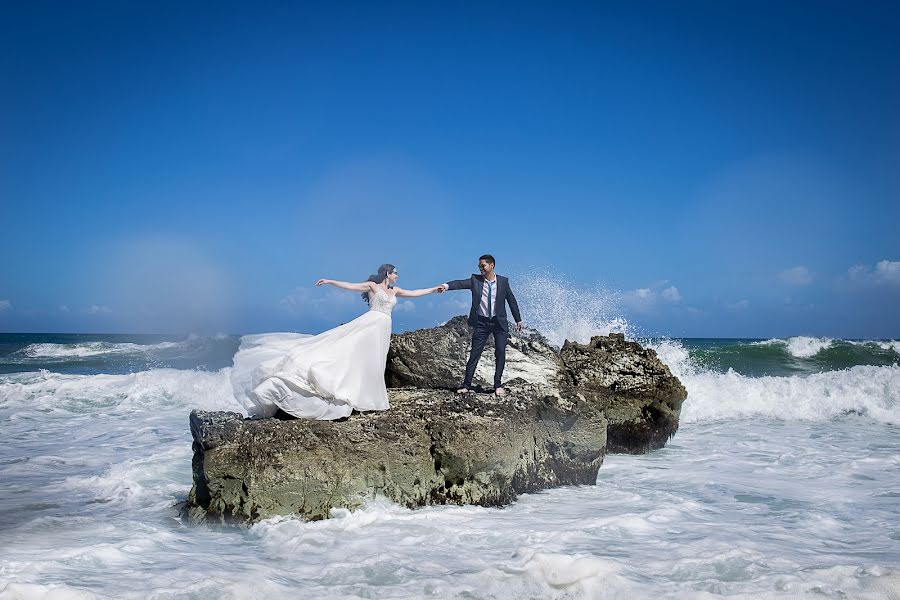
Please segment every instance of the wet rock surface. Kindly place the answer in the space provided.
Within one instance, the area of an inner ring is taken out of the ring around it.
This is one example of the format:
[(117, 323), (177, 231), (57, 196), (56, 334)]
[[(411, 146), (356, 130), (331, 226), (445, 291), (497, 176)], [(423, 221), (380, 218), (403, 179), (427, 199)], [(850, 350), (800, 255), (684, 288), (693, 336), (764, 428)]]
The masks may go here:
[[(472, 333), (463, 316), (457, 316), (442, 326), (393, 335), (386, 365), (386, 382), (389, 387), (413, 387), (429, 389), (456, 389), (462, 384), (469, 353)], [(506, 361), (504, 371), (504, 381), (510, 382), (521, 381), (556, 388), (560, 365), (558, 352), (541, 336), (534, 331), (521, 336), (511, 335), (506, 350)], [(487, 388), (492, 381), (495, 366), (493, 337), (490, 336), (472, 382), (477, 386)]]
[(686, 389), (657, 356), (654, 350), (645, 348), (635, 342), (626, 341), (623, 334), (593, 337), (587, 345), (567, 341), (561, 350), (561, 393), (586, 398), (598, 404), (609, 419), (608, 452), (639, 454), (663, 447), (678, 428), (681, 405), (687, 396)]
[[(310, 519), (327, 518), (333, 508), (356, 508), (375, 496), (384, 496), (406, 507), (447, 504), (505, 505), (520, 494), (563, 485), (593, 485), (606, 452), (644, 453), (663, 446), (676, 431), (685, 389), (653, 352), (618, 335), (595, 337), (587, 344), (567, 342), (558, 350), (536, 333), (510, 337), (505, 374), (508, 395), (502, 399), (487, 393), (460, 396), (451, 391), (460, 385), (472, 335), (463, 317), (456, 317), (443, 326), (393, 335), (385, 373), (391, 408), (382, 412), (357, 413), (336, 422), (278, 418), (250, 420), (237, 413), (192, 411), (189, 419), (194, 442), (194, 485), (183, 514), (194, 523), (250, 522), (276, 515), (298, 515)], [(475, 383), (493, 379), (493, 348), (486, 348)]]
[(548, 396), (532, 386), (514, 386), (503, 400), (484, 394), (461, 397), (449, 391), (390, 389), (391, 410), (353, 415), (341, 421), (280, 420), (276, 419), (250, 420), (237, 413), (191, 412), (190, 422), (195, 439), (194, 482), (186, 511), (191, 522), (249, 522), (276, 515), (300, 515), (309, 519), (327, 518), (332, 508), (355, 508), (378, 494), (409, 508), (435, 504), (471, 504), (496, 507), (511, 502), (517, 495), (561, 485), (594, 484), (606, 447), (606, 421), (601, 409), (587, 402)]

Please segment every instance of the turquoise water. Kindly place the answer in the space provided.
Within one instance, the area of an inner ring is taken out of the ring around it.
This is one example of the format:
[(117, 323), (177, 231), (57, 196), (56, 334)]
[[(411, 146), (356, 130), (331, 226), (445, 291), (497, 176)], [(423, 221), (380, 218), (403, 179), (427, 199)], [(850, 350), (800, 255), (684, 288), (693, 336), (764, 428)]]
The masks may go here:
[(895, 364), (900, 360), (900, 342), (889, 340), (845, 340), (825, 338), (795, 337), (784, 339), (674, 339), (688, 350), (692, 361), (699, 367), (719, 372), (725, 372), (730, 369), (741, 374), (751, 376), (805, 374), (846, 369), (859, 365), (885, 366)]
[(59, 373), (92, 375), (101, 373), (116, 374), (142, 371), (158, 368), (217, 370), (231, 365), (232, 358), (240, 343), (240, 337), (223, 335), (211, 337), (137, 334), (106, 335), (98, 334), (0, 334), (0, 374), (46, 370)]
[[(222, 335), (214, 337), (183, 336), (137, 335), (43, 334), (0, 334), (0, 374), (44, 370), (73, 374), (118, 374), (158, 368), (193, 369), (212, 371), (230, 366), (232, 358), (240, 343), (240, 336)], [(840, 370), (860, 365), (885, 366), (900, 362), (900, 342), (892, 340), (846, 340), (823, 338), (795, 337), (784, 339), (674, 338), (662, 340), (642, 340), (651, 346), (666, 342), (680, 346), (688, 352), (691, 362), (699, 368), (724, 373), (730, 369), (737, 373), (753, 377), (770, 375), (781, 376)]]

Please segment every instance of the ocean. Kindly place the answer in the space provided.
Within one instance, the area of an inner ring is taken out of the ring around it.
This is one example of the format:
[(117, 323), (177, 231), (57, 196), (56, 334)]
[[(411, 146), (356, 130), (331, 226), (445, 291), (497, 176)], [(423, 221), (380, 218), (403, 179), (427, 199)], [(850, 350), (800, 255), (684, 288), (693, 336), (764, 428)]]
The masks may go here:
[[(331, 520), (308, 523), (292, 518), (272, 518), (248, 529), (187, 527), (178, 516), (191, 485), (190, 409), (241, 410), (232, 397), (228, 374), (239, 336), (204, 337), (2, 334), (0, 348), (0, 598), (517, 598), (900, 598), (900, 341), (793, 337), (785, 339), (646, 339), (689, 390), (679, 431), (665, 448), (643, 456), (607, 455), (595, 486), (569, 487), (525, 495), (507, 508), (435, 507), (409, 511), (379, 499), (352, 513), (336, 509)], [(548, 332), (558, 342), (565, 332)], [(583, 326), (572, 337), (590, 334)]]

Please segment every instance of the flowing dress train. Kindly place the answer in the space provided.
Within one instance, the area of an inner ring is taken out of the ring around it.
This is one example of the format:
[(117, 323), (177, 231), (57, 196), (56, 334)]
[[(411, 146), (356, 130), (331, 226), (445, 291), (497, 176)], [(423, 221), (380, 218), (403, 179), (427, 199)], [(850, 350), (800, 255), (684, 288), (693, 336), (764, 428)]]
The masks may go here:
[(384, 373), (391, 332), (391, 313), (397, 300), (380, 288), (373, 296), (369, 311), (352, 321), (314, 336), (294, 333), (276, 333), (242, 336), (240, 348), (235, 356), (231, 379), (236, 398), (243, 403), (251, 417), (272, 417), (279, 409), (298, 417), (321, 420), (332, 420), (348, 416), (353, 411), (385, 410), (389, 408)]

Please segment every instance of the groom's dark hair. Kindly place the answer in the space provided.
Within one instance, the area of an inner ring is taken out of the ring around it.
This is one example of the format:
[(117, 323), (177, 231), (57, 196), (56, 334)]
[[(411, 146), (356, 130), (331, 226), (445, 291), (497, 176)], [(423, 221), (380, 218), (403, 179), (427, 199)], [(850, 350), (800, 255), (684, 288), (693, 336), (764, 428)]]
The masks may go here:
[(486, 254), (479, 257), (479, 261), (484, 260), (490, 264), (495, 266), (495, 260), (493, 256), (489, 254)]

